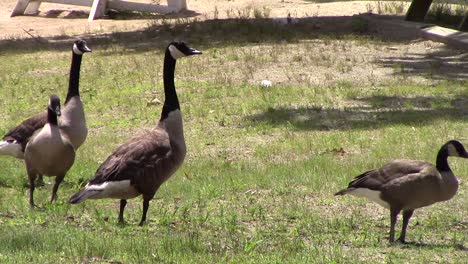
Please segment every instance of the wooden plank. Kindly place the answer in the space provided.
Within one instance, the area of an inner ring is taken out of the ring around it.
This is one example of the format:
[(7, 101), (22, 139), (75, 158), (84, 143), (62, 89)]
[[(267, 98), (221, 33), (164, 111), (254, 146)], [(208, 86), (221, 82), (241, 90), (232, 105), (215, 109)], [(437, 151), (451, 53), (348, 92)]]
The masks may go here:
[(468, 14), (467, 12), (459, 26), (459, 30), (464, 31), (468, 31)]
[(42, 2), (61, 4), (69, 5), (88, 6), (88, 7), (92, 6), (93, 0), (18, 0), (16, 5), (15, 7), (10, 15), (10, 17), (27, 14), (36, 14), (38, 11), (38, 9)]
[(186, 0), (167, 0), (167, 2), (169, 7), (177, 11), (175, 12), (179, 12), (181, 10), (185, 10), (187, 9), (187, 5)]
[(30, 1), (31, 0), (18, 0), (11, 14), (10, 13), (10, 17), (18, 16), (19, 15), (23, 15)]
[(463, 32), (456, 30), (441, 27), (437, 26), (431, 26), (433, 27), (423, 28), (421, 31), (424, 38), (439, 42), (445, 43), (461, 49), (468, 50), (468, 33)]
[(24, 14), (37, 14), (39, 12), (39, 8), (41, 4), (41, 1), (33, 0), (29, 2), (29, 4), (24, 12)]
[(108, 0), (107, 6), (109, 9), (113, 9), (121, 11), (135, 11), (142, 12), (159, 13), (166, 14), (173, 13), (179, 11), (172, 8), (168, 6), (148, 3), (134, 2), (130, 2), (119, 0)]
[(93, 0), (44, 0), (41, 2), (54, 3), (58, 4), (71, 5), (86, 6), (91, 7), (93, 3)]
[(92, 5), (90, 13), (88, 17), (88, 22), (92, 22), (93, 20), (103, 16), (105, 15), (106, 8), (106, 4), (107, 0), (94, 0)]
[(162, 5), (149, 3), (135, 2), (130, 2), (122, 0), (18, 0), (16, 5), (10, 16), (22, 15), (26, 13), (37, 13), (41, 2), (69, 5), (86, 6), (91, 7), (90, 16), (89, 14), (88, 21), (90, 22), (99, 17), (102, 17), (105, 13), (106, 8), (115, 9), (121, 11), (134, 11), (166, 14), (179, 12), (180, 10), (187, 9), (187, 5), (186, 0), (168, 0), (168, 5)]

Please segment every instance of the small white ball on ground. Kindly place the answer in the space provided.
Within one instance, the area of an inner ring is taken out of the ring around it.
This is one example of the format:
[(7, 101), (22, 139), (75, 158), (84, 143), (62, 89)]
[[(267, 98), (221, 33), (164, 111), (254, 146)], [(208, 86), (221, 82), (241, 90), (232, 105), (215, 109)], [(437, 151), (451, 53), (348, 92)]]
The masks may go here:
[(270, 87), (272, 86), (272, 82), (268, 80), (262, 80), (261, 82), (261, 86), (264, 87)]

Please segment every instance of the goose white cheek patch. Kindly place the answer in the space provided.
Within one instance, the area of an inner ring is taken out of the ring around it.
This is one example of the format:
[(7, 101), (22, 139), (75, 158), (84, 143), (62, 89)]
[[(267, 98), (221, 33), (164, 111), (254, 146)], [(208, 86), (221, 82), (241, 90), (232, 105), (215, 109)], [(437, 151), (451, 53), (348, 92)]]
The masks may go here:
[(73, 53), (78, 54), (76, 55), (81, 55), (84, 53), (80, 50), (79, 50), (78, 46), (75, 44), (73, 46)]
[(171, 56), (175, 59), (177, 59), (185, 56), (185, 54), (183, 53), (173, 45), (171, 45), (169, 46), (169, 50), (171, 54)]
[(448, 144), (448, 155), (451, 156), (456, 156), (454, 157), (460, 156), (460, 155), (454, 146), (450, 144), (449, 146)]

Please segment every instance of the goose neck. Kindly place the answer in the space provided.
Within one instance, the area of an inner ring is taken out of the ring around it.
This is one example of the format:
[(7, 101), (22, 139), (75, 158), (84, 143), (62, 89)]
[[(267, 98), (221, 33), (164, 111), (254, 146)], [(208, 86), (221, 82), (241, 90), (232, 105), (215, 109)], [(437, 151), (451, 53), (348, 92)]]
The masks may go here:
[(72, 61), (70, 70), (69, 85), (68, 91), (66, 99), (65, 104), (73, 97), (75, 96), (79, 96), (79, 88), (80, 68), (82, 59), (82, 55), (77, 55), (79, 54), (72, 53)]
[(175, 110), (180, 109), (180, 107), (175, 87), (174, 80), (174, 76), (176, 61), (171, 55), (169, 50), (167, 49), (165, 54), (163, 70), (163, 75), (164, 87), (165, 99), (163, 108), (161, 116), (161, 121), (167, 118), (169, 113)]
[(58, 125), (58, 121), (57, 114), (52, 110), (48, 108), (47, 117), (47, 122), (51, 125), (57, 126)]
[(436, 161), (436, 168), (437, 168), (439, 172), (451, 172), (451, 170), (448, 164), (448, 159), (447, 161), (448, 155), (448, 153), (446, 148), (441, 148), (439, 152), (438, 153)]

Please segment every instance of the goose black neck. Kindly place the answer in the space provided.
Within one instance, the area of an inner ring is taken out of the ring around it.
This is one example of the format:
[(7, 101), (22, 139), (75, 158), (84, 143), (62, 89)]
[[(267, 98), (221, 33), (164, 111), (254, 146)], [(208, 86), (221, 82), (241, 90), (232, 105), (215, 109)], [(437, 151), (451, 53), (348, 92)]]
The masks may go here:
[(451, 171), (450, 167), (449, 167), (447, 159), (448, 157), (448, 152), (447, 148), (444, 147), (439, 150), (436, 161), (436, 166), (439, 172), (443, 172), (444, 171), (446, 172)]
[(180, 109), (178, 98), (176, 93), (174, 81), (174, 76), (176, 61), (171, 55), (169, 49), (166, 50), (164, 61), (163, 72), (164, 88), (165, 98), (164, 104), (161, 115), (161, 121), (168, 117), (169, 113), (175, 110)]
[(54, 125), (56, 126), (58, 125), (57, 114), (52, 110), (48, 108), (47, 117), (47, 121), (50, 125)]
[(69, 85), (67, 96), (65, 101), (65, 105), (72, 97), (76, 96), (79, 96), (79, 88), (80, 68), (82, 59), (82, 55), (77, 55), (79, 54), (72, 53), (72, 61), (70, 70)]

